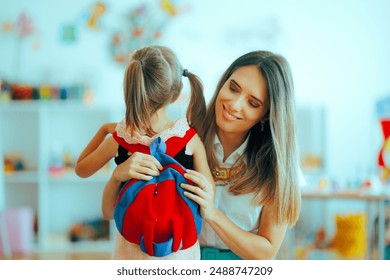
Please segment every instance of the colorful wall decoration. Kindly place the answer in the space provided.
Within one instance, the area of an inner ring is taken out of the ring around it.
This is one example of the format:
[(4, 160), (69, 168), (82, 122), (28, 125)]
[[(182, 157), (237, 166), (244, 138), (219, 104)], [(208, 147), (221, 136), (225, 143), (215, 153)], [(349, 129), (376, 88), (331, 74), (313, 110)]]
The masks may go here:
[(169, 22), (179, 15), (189, 10), (189, 6), (183, 7), (179, 7), (169, 0), (161, 0), (158, 6), (143, 3), (129, 10), (126, 14), (123, 20), (122, 28), (114, 31), (111, 40), (111, 51), (113, 59), (120, 64), (125, 62), (130, 54), (135, 50), (157, 42), (163, 36), (165, 28)]
[[(16, 79), (19, 77), (20, 66), (22, 58), (21, 59), (22, 53), (21, 49), (26, 38), (32, 36), (36, 34), (36, 28), (32, 19), (30, 15), (25, 12), (21, 12), (15, 21), (3, 21), (1, 29), (3, 33), (7, 33), (15, 36), (16, 40), (14, 70)], [(38, 49), (40, 45), (39, 41), (36, 36), (31, 48), (34, 50)]]
[(102, 2), (96, 2), (91, 5), (89, 17), (87, 23), (88, 28), (95, 30), (99, 30), (100, 28), (100, 22), (103, 16), (106, 12), (107, 8), (106, 4)]
[(379, 168), (381, 182), (386, 185), (390, 183), (390, 96), (383, 99), (378, 101), (376, 105), (377, 114), (379, 119), (379, 123), (382, 131), (383, 137), (383, 144), (379, 151), (378, 155), (378, 159), (377, 163)]

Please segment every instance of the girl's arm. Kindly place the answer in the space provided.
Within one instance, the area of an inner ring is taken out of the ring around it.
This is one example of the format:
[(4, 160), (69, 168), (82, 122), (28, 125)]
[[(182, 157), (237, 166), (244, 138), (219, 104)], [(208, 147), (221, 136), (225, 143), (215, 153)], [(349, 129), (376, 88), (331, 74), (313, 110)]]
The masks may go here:
[(188, 146), (193, 153), (194, 163), (194, 170), (204, 175), (206, 180), (209, 181), (205, 184), (208, 184), (214, 188), (214, 182), (208, 163), (205, 149), (203, 144), (198, 134), (195, 134), (190, 141), (189, 140)]
[(77, 163), (79, 162), (87, 156), (92, 152), (103, 142), (105, 138), (108, 134), (112, 134), (115, 131), (116, 123), (107, 123), (103, 125), (102, 125), (94, 136), (87, 145), (79, 156)]
[(117, 151), (118, 145), (112, 137), (105, 139), (106, 135), (113, 132), (115, 129), (116, 123), (107, 123), (102, 126), (94, 136), (85, 148), (80, 155), (78, 159), (75, 167), (75, 171), (77, 175), (83, 178), (88, 177), (92, 175), (98, 170), (106, 164), (109, 160), (115, 156)]
[(214, 191), (211, 187), (201, 188), (205, 183), (205, 178), (200, 174), (191, 170), (184, 176), (195, 183), (200, 187), (182, 184), (183, 188), (189, 191), (184, 194), (200, 205), (203, 219), (213, 228), (216, 233), (228, 247), (232, 251), (243, 259), (264, 259), (266, 260), (275, 258), (283, 240), (287, 229), (287, 225), (276, 225), (271, 222), (272, 213), (269, 208), (263, 207), (260, 216), (260, 221), (257, 234), (246, 231), (236, 225), (223, 213), (214, 207), (214, 202), (213, 195)]
[(117, 169), (120, 165), (114, 170), (114, 172), (107, 183), (103, 191), (102, 200), (102, 212), (103, 218), (108, 220), (113, 219), (113, 216), (115, 205), (120, 187), (122, 181), (117, 179), (117, 178), (118, 177), (113, 174), (117, 171)]

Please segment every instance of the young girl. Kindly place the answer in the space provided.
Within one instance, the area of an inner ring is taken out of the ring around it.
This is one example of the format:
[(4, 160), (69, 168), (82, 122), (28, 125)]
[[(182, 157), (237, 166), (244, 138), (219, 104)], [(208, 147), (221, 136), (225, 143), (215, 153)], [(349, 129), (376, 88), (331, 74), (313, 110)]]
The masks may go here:
[[(160, 164), (153, 156), (137, 152), (130, 154), (123, 146), (129, 144), (140, 144), (148, 146), (158, 137), (165, 141), (172, 137), (184, 137), (191, 128), (185, 117), (173, 122), (167, 117), (167, 106), (177, 100), (183, 87), (182, 76), (188, 77), (191, 87), (191, 97), (186, 116), (192, 127), (196, 129), (200, 127), (201, 118), (205, 115), (205, 104), (202, 85), (198, 77), (182, 67), (174, 53), (169, 48), (158, 46), (151, 46), (138, 50), (133, 53), (125, 72), (124, 83), (124, 94), (126, 109), (125, 119), (116, 125), (112, 123), (103, 125), (80, 155), (75, 168), (77, 175), (84, 178), (92, 175), (114, 157), (117, 165), (128, 159), (130, 155), (137, 160), (129, 174), (129, 179), (149, 180), (158, 175), (162, 168)], [(175, 156), (176, 160), (186, 168), (194, 169), (203, 174), (212, 181), (212, 177), (208, 166), (204, 146), (196, 133), (183, 149)], [(114, 259), (148, 259), (152, 258), (141, 251), (139, 245), (128, 242), (117, 231)], [(102, 208), (103, 216), (108, 219), (113, 219), (114, 206), (121, 184), (117, 184), (117, 188), (105, 188), (102, 200)], [(200, 259), (200, 251), (198, 241), (193, 247), (167, 255), (166, 259)], [(111, 133), (115, 131), (115, 136), (104, 139), (107, 133)], [(147, 175), (138, 175), (140, 170), (148, 170)]]

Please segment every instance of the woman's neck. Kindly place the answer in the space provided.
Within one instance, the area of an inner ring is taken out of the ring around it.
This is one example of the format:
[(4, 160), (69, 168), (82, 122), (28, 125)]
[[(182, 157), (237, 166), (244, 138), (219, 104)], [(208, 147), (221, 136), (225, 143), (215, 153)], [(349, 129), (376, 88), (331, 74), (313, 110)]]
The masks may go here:
[(220, 130), (217, 133), (218, 136), (222, 146), (223, 147), (224, 155), (223, 161), (225, 161), (236, 149), (240, 147), (243, 142), (245, 141), (247, 134), (241, 134), (224, 132)]

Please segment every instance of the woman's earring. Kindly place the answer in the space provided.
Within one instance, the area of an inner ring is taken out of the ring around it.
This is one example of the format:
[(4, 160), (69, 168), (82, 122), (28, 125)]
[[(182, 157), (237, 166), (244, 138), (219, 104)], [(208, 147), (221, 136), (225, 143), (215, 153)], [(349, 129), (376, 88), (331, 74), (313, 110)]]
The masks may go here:
[(262, 120), (261, 123), (261, 132), (265, 131), (264, 130), (264, 127), (265, 121)]

